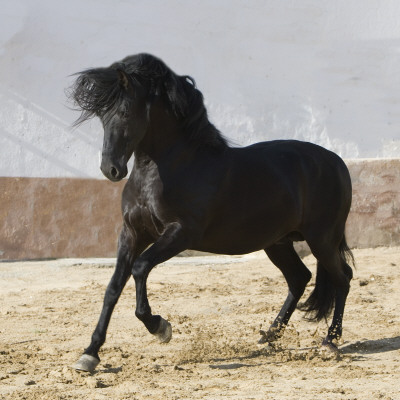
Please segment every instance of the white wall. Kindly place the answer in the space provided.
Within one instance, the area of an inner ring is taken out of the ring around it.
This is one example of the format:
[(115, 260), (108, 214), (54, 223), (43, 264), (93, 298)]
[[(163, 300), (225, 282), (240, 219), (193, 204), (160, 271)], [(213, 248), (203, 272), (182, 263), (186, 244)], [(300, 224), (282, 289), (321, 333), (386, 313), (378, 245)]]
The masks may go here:
[(106, 66), (127, 55), (143, 51), (160, 56), (176, 73), (193, 75), (205, 97), (211, 119), (224, 134), (238, 144), (278, 138), (294, 138), (312, 141), (330, 148), (346, 158), (400, 157), (400, 1), (393, 0), (196, 0), (0, 0), (0, 176), (57, 177), (101, 177), (98, 167), (102, 135), (100, 124), (93, 122), (73, 131), (69, 127), (78, 115), (67, 108), (64, 90), (72, 81), (70, 74), (89, 67)]

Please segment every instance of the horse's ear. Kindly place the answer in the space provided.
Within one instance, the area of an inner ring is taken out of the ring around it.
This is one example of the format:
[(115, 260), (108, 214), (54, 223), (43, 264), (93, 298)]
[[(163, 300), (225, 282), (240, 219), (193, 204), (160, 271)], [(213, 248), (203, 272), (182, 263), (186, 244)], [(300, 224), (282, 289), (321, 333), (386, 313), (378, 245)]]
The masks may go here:
[(119, 80), (119, 84), (126, 90), (128, 90), (129, 86), (129, 78), (126, 73), (122, 70), (121, 69), (117, 69), (118, 78)]

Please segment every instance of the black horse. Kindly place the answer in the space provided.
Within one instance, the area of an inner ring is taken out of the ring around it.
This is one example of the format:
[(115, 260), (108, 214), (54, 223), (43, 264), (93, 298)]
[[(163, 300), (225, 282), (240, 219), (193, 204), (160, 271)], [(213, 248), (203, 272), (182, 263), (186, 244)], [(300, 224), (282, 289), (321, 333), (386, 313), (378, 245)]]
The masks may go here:
[(227, 254), (242, 254), (264, 249), (269, 258), (282, 271), (290, 290), (280, 312), (267, 332), (262, 332), (261, 343), (277, 340), (282, 334), (312, 275), (294, 250), (293, 242), (305, 240), (318, 262), (315, 288), (303, 307), (311, 319), (319, 320), (327, 317), (334, 307), (333, 320), (323, 344), (335, 349), (334, 341), (342, 335), (342, 318), (353, 272), (348, 263), (353, 257), (346, 243), (344, 232), (352, 197), (351, 180), (344, 162), (335, 154), (314, 144), (292, 140), (263, 142), (242, 148), (231, 147), (208, 118), (202, 95), (191, 76), (178, 76), (158, 58), (145, 53), (127, 57), (106, 68), (91, 69), (80, 72), (69, 94), (81, 113), (76, 125), (94, 116), (100, 117), (104, 130), (104, 138), (101, 167), (103, 174), (112, 181), (119, 181), (127, 175), (127, 162), (134, 153), (134, 166), (122, 195), (123, 228), (120, 234), (116, 267), (106, 291), (102, 311), (89, 346), (76, 364), (75, 369), (93, 371), (99, 362), (99, 350), (105, 341), (106, 331), (115, 305), (129, 277), (133, 275), (136, 287), (136, 315), (151, 333), (167, 343), (173, 334), (170, 323), (158, 315), (153, 315), (147, 297), (146, 280), (153, 267), (188, 249)]

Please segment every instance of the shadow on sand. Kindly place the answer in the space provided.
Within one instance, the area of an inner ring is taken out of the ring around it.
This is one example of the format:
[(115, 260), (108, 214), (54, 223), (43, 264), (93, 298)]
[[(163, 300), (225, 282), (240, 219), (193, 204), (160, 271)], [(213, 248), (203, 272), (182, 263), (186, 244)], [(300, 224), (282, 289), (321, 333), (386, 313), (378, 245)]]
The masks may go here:
[(400, 349), (400, 335), (392, 338), (385, 338), (374, 340), (357, 341), (357, 342), (342, 346), (340, 349), (340, 353), (345, 354), (352, 354), (356, 353), (361, 354), (371, 354), (380, 353), (398, 350)]

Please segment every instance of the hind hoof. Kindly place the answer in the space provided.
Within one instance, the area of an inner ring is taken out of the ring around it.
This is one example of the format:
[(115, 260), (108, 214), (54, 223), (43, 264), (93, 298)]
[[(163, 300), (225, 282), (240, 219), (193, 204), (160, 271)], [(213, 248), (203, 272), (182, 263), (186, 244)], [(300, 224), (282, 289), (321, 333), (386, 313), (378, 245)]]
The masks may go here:
[(88, 372), (92, 373), (100, 362), (98, 359), (92, 356), (87, 354), (83, 354), (77, 362), (71, 367), (75, 369), (75, 370)]
[(321, 348), (324, 350), (328, 351), (332, 353), (339, 353), (339, 349), (338, 348), (331, 340), (325, 339), (324, 339), (321, 345)]
[(158, 339), (161, 343), (167, 343), (171, 340), (172, 334), (172, 327), (170, 323), (162, 318), (161, 319), (160, 324), (158, 329), (154, 334)]
[(279, 340), (282, 335), (280, 332), (275, 329), (271, 329), (266, 332), (262, 330), (259, 331), (260, 335), (261, 333), (261, 338), (259, 339), (258, 344), (272, 343), (273, 342)]

